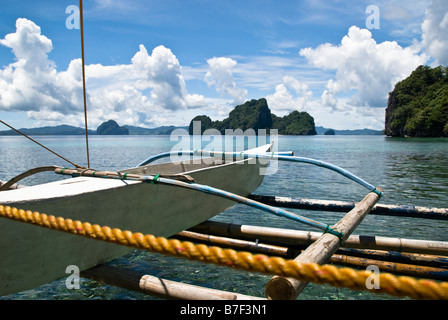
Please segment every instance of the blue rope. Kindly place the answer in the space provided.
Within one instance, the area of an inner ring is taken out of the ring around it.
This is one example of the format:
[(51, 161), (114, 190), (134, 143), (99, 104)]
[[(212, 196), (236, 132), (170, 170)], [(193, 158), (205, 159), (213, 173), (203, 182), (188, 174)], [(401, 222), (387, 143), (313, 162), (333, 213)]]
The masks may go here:
[(285, 155), (285, 153), (266, 153), (252, 154), (240, 152), (218, 152), (198, 150), (185, 150), (181, 151), (173, 151), (160, 154), (149, 158), (136, 166), (143, 166), (149, 163), (164, 157), (185, 155), (196, 156), (217, 156), (240, 157), (245, 159), (252, 158), (256, 158), (277, 160), (306, 163), (322, 167), (334, 171), (359, 184), (366, 188), (371, 192), (373, 192), (380, 196), (384, 193), (376, 188), (376, 187), (350, 172), (333, 164), (318, 160), (309, 158)]
[(272, 213), (278, 216), (283, 217), (323, 230), (323, 231), (334, 235), (341, 239), (343, 238), (343, 234), (337, 230), (333, 229), (327, 224), (304, 217), (290, 212), (283, 209), (274, 207), (240, 196), (233, 193), (209, 186), (195, 183), (191, 183), (191, 184), (171, 179), (161, 178), (159, 174), (155, 176), (144, 176), (139, 179), (143, 181), (153, 183), (155, 182), (165, 184), (182, 187), (221, 197), (232, 200), (232, 201), (250, 206), (266, 212)]

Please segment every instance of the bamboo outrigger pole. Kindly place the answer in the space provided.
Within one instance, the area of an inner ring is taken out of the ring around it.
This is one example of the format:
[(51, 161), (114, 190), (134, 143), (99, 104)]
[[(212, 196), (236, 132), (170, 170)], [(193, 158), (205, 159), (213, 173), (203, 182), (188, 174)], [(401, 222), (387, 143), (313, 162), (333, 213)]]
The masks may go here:
[[(339, 212), (347, 212), (355, 207), (356, 203), (354, 202), (343, 201), (325, 200), (294, 198), (274, 196), (258, 195), (251, 194), (248, 198), (252, 199), (265, 204), (278, 207), (318, 211)], [(406, 217), (441, 220), (448, 220), (448, 208), (418, 207), (420, 206), (399, 205), (376, 204), (369, 214), (374, 215), (380, 215)]]
[[(378, 194), (371, 192), (353, 209), (349, 212), (336, 224), (332, 228), (339, 231), (343, 235), (341, 239), (333, 234), (325, 233), (315, 242), (311, 245), (301, 254), (294, 260), (301, 263), (315, 263), (322, 264), (326, 263), (342, 244), (356, 228), (361, 223), (363, 219), (380, 199)], [(265, 292), (268, 299), (283, 300), (291, 300), (296, 298), (308, 283), (291, 278), (275, 276), (266, 284)]]

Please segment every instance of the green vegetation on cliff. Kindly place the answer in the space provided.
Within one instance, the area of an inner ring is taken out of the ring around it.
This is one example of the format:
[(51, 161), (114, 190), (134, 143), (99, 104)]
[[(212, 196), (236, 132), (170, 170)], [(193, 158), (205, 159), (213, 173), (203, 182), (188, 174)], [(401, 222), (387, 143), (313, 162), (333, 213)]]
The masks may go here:
[(426, 66), (419, 66), (409, 77), (398, 83), (390, 94), (386, 113), (385, 134), (389, 136), (441, 137), (442, 136), (448, 137), (448, 67), (441, 66), (434, 68)]
[(229, 113), (229, 117), (221, 121), (213, 121), (207, 116), (203, 115), (195, 117), (190, 123), (189, 130), (190, 134), (193, 134), (193, 121), (201, 121), (201, 134), (208, 129), (215, 129), (220, 130), (221, 134), (225, 134), (225, 129), (240, 129), (244, 131), (248, 129), (254, 129), (256, 133), (260, 129), (278, 129), (278, 134), (289, 135), (316, 135), (314, 120), (307, 112), (292, 111), (289, 115), (283, 117), (279, 117), (271, 113), (265, 98), (261, 99), (248, 101), (241, 105), (237, 106)]
[(278, 129), (278, 134), (291, 135), (316, 135), (317, 133), (315, 129), (314, 118), (306, 112), (293, 111), (289, 115), (282, 117), (278, 117), (274, 114), (272, 115), (273, 121), (273, 128)]

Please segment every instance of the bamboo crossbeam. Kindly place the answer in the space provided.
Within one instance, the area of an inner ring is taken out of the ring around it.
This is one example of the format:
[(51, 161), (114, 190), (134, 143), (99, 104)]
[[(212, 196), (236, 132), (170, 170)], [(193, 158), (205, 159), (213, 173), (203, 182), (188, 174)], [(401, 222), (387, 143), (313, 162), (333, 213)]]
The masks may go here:
[(110, 285), (120, 287), (129, 290), (135, 291), (165, 299), (178, 300), (264, 300), (266, 299), (236, 293), (206, 288), (202, 287), (168, 280), (125, 269), (104, 265), (99, 265), (90, 269), (81, 272), (82, 277)]
[[(300, 209), (317, 211), (340, 212), (347, 212), (355, 207), (356, 202), (337, 201), (295, 198), (260, 195), (255, 195), (251, 194), (248, 198), (273, 206), (295, 209)], [(376, 215), (407, 217), (441, 220), (448, 220), (448, 208), (439, 208), (399, 205), (376, 204), (369, 214)]]
[[(365, 196), (363, 200), (359, 203), (338, 222), (332, 228), (340, 232), (344, 235), (341, 239), (332, 234), (325, 233), (321, 236), (294, 260), (300, 263), (310, 263), (325, 264), (341, 245), (358, 226), (380, 198), (378, 194), (371, 192)], [(300, 292), (305, 288), (308, 283), (303, 281), (299, 281), (293, 278), (287, 278), (279, 276), (274, 276), (266, 285), (265, 291), (267, 298), (275, 300), (289, 300), (296, 299)]]
[[(398, 275), (403, 275), (444, 281), (448, 281), (448, 259), (443, 257), (415, 254), (405, 254), (371, 250), (360, 250), (340, 249), (330, 257), (329, 263), (357, 268), (365, 268), (368, 266), (375, 265), (382, 271)], [(184, 231), (175, 235), (173, 238), (197, 242), (229, 248), (237, 250), (243, 250), (258, 254), (267, 254), (289, 259), (295, 257), (303, 250), (265, 244), (257, 242), (203, 234), (188, 231)], [(388, 261), (391, 257), (394, 261)], [(445, 267), (437, 267), (440, 265)]]
[[(93, 169), (70, 169), (59, 167), (54, 170), (56, 174), (69, 175), (74, 177), (79, 176), (83, 176), (103, 178), (129, 179), (138, 180), (142, 178), (142, 175), (136, 174), (129, 174), (120, 172), (110, 171), (97, 171)], [(194, 179), (188, 175), (176, 174), (172, 175), (164, 174), (158, 175), (164, 178), (182, 181), (189, 183), (194, 183)]]
[[(254, 240), (258, 239), (266, 243), (275, 243), (278, 245), (309, 245), (316, 241), (321, 235), (321, 233), (289, 229), (232, 224), (211, 221), (207, 221), (188, 230), (202, 233), (220, 235), (249, 240)], [(362, 235), (351, 235), (343, 244), (343, 248), (367, 249), (414, 253), (448, 256), (448, 242), (387, 237)]]

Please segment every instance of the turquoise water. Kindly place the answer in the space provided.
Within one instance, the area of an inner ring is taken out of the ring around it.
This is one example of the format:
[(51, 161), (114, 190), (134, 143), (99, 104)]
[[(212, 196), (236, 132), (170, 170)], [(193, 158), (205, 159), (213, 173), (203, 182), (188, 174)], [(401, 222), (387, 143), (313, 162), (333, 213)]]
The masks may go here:
[[(381, 203), (448, 208), (448, 139), (389, 138), (381, 136), (279, 136), (277, 142), (279, 151), (294, 151), (295, 155), (313, 158), (332, 163), (350, 171), (372, 184), (383, 188), (384, 193)], [(241, 271), (143, 252), (136, 251), (129, 255), (111, 262), (112, 265), (135, 269), (156, 276), (171, 280), (263, 297), (265, 284), (270, 277)], [(287, 163), (283, 162), (278, 164), (277, 174), (267, 176), (256, 194), (335, 200), (359, 201), (364, 197), (367, 190), (334, 172), (307, 164)], [(170, 151), (179, 141), (170, 141), (170, 136), (91, 136), (89, 142), (91, 167), (100, 170), (116, 170), (134, 166), (149, 157), (158, 153)], [(354, 233), (359, 234), (448, 241), (448, 222), (418, 219), (377, 216), (367, 216)], [(37, 166), (52, 165), (70, 166), (66, 162), (22, 137), (0, 137), (0, 180), (7, 180), (24, 171)], [(6, 299), (154, 299), (148, 296), (82, 279), (80, 290), (69, 290), (65, 288), (65, 278), (37, 288), (1, 298)], [(214, 218), (216, 221), (317, 231), (309, 227), (241, 205), (236, 205)], [(71, 161), (83, 166), (87, 164), (86, 157), (85, 138), (80, 136), (41, 136), (33, 138)], [(302, 293), (298, 299), (348, 300), (353, 299), (388, 299), (392, 297), (325, 286), (310, 284)], [(302, 215), (331, 224), (336, 222), (342, 217), (341, 213), (299, 211)], [(50, 173), (41, 173), (22, 181), (29, 185), (61, 179), (61, 177)]]

